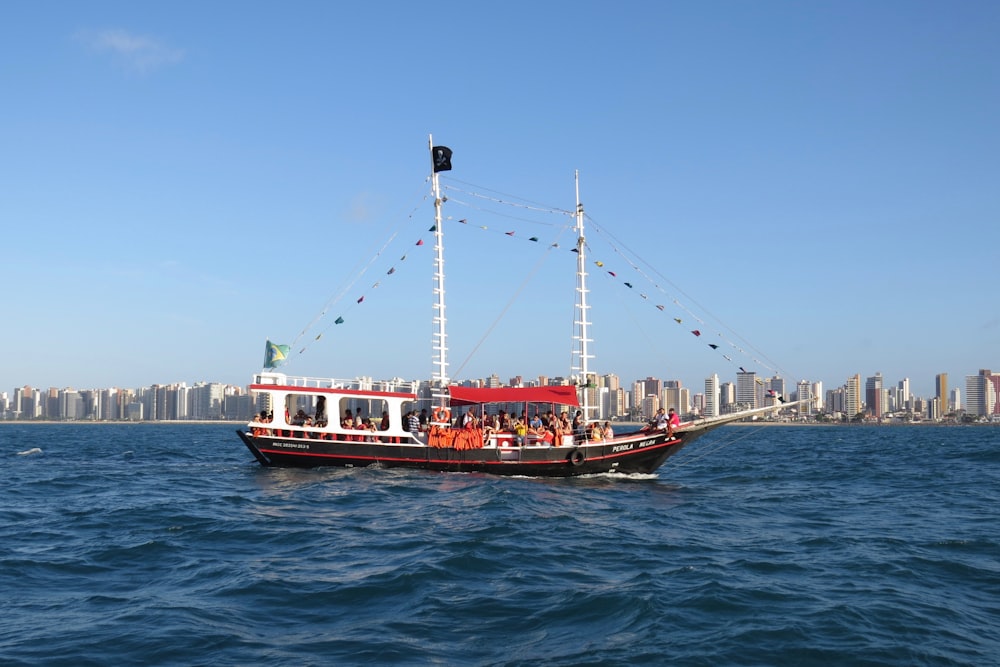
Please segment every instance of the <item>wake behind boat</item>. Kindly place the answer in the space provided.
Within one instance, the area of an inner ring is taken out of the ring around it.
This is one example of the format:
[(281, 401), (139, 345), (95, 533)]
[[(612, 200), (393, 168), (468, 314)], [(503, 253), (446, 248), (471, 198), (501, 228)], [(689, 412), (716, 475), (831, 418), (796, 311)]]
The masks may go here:
[(434, 375), (430, 382), (343, 380), (290, 376), (273, 370), (288, 352), (287, 347), (267, 343), (265, 370), (255, 376), (250, 389), (257, 397), (260, 414), (238, 435), (263, 466), (300, 467), (322, 466), (408, 468), (447, 472), (478, 472), (505, 475), (560, 477), (604, 473), (652, 473), (688, 444), (717, 426), (793, 404), (777, 405), (680, 423), (655, 423), (621, 432), (593, 417), (596, 408), (587, 389), (593, 376), (589, 369), (589, 332), (584, 214), (577, 187), (575, 218), (577, 273), (573, 369), (577, 384), (565, 385), (491, 388), (472, 388), (452, 384), (448, 376), (443, 233), (439, 172), (451, 170), (451, 149), (430, 143), (433, 170), (431, 179), (435, 204)]

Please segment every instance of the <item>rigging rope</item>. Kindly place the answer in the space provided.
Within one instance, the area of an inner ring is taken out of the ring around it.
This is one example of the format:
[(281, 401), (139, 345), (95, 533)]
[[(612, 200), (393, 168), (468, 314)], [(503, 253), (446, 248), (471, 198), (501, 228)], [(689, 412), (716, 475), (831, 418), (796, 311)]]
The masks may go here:
[[(715, 315), (687, 294), (588, 215), (591, 230), (608, 245), (613, 253), (656, 291), (668, 299), (671, 305), (702, 326), (706, 326), (705, 320), (662, 286), (660, 281), (669, 286), (744, 345), (741, 346), (718, 331), (715, 335), (732, 350), (752, 360), (755, 364), (775, 373), (779, 372), (777, 365)], [(461, 200), (446, 197), (445, 200), (479, 213), (492, 215), (529, 224), (552, 228), (556, 231), (555, 241), (546, 245), (546, 250), (470, 353), (455, 372), (460, 372), (486, 340), (553, 250), (560, 248), (558, 240), (569, 227), (564, 221), (552, 222), (511, 215)], [(425, 193), (419, 204), (415, 206), (382, 246), (363, 264), (356, 265), (354, 275), (343, 288), (328, 300), (320, 311), (296, 337), (290, 347), (295, 348), (299, 341), (325, 317), (367, 273), (398, 238), (403, 224), (411, 221), (419, 208), (426, 203), (430, 195)], [(445, 183), (445, 189), (503, 206), (549, 215), (574, 216), (574, 212), (561, 208), (547, 206), (450, 178), (453, 182), (496, 193), (497, 197), (472, 190), (462, 190)], [(467, 219), (448, 215), (441, 223), (457, 223), (494, 234), (541, 245), (537, 236), (517, 235), (517, 230), (492, 230)], [(363, 293), (353, 304), (297, 352), (301, 355), (312, 342), (318, 341), (330, 328), (345, 321), (343, 316), (365, 300)], [(589, 239), (586, 243), (588, 254), (595, 265), (604, 269), (605, 265)], [(633, 284), (618, 277), (615, 271), (605, 268), (606, 275), (632, 290)], [(720, 352), (722, 357), (745, 373), (744, 367), (727, 354)], [(644, 301), (650, 301), (649, 295), (641, 291), (635, 291)], [(753, 351), (768, 363), (749, 355), (744, 347)], [(665, 302), (653, 305), (662, 312), (666, 312)], [(697, 338), (703, 334), (699, 328), (691, 331)], [(386, 274), (391, 276), (397, 269), (393, 265)], [(719, 350), (719, 344), (707, 343), (714, 350)], [(672, 317), (679, 325), (683, 323), (682, 317)], [(375, 282), (369, 289), (379, 288), (381, 282)], [(424, 244), (421, 239), (416, 242), (417, 247)], [(567, 252), (578, 252), (574, 246)], [(398, 261), (406, 261), (405, 253)], [(652, 344), (653, 349), (659, 349), (660, 345)], [(429, 231), (436, 231), (433, 225)]]

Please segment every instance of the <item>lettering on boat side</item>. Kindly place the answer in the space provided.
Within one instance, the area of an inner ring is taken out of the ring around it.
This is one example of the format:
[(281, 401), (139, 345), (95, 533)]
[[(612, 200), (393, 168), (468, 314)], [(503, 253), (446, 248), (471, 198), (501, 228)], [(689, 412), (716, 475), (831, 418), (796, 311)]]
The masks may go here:
[(275, 445), (284, 448), (308, 450), (310, 445), (302, 443), (279, 442)]
[(655, 439), (650, 439), (636, 443), (631, 443), (614, 446), (612, 449), (612, 453), (617, 453), (625, 451), (630, 451), (635, 448), (644, 448), (655, 443)]

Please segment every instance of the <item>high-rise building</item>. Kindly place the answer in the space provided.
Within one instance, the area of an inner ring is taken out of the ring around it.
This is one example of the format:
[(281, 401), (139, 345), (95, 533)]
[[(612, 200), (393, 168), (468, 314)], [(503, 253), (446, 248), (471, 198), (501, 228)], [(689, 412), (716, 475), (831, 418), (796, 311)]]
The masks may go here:
[(942, 373), (935, 376), (936, 396), (939, 402), (939, 408), (942, 414), (946, 413), (948, 410), (948, 377), (947, 373)]
[(911, 396), (910, 389), (910, 382), (909, 378), (905, 378), (899, 381), (898, 385), (899, 393), (899, 398), (901, 405), (901, 409), (909, 409)]
[(956, 387), (951, 390), (949, 397), (949, 409), (956, 412), (961, 410), (962, 408), (960, 389)]
[(740, 409), (751, 409), (759, 407), (756, 377), (756, 373), (751, 371), (741, 371), (737, 373), (736, 392), (736, 402), (740, 407)]
[(848, 378), (844, 388), (844, 412), (849, 420), (853, 420), (857, 414), (861, 412), (863, 404), (861, 398), (861, 381), (860, 374), (856, 374)]
[(707, 417), (718, 417), (721, 413), (720, 399), (721, 397), (718, 373), (713, 375), (705, 379), (705, 404), (704, 415)]
[(661, 390), (660, 401), (660, 405), (666, 409), (673, 408), (680, 414), (686, 414), (690, 408), (690, 394), (688, 389), (678, 386), (666, 386)]
[(650, 376), (643, 380), (636, 381), (636, 385), (641, 385), (640, 395), (643, 396), (654, 395), (659, 396), (663, 385), (662, 384), (661, 380)]
[(981, 416), (991, 416), (1000, 412), (1000, 375), (993, 375), (989, 369), (981, 369), (978, 375), (966, 376), (966, 413)]
[(735, 384), (731, 382), (725, 382), (720, 385), (720, 399), (719, 404), (721, 414), (726, 414), (735, 411), (736, 397), (736, 393)]
[[(785, 379), (777, 375), (766, 381), (767, 389), (776, 395), (787, 399), (787, 388)], [(770, 404), (773, 404), (778, 399), (773, 399)]]
[(650, 394), (644, 397), (640, 404), (641, 407), (640, 411), (643, 419), (646, 420), (651, 419), (656, 413), (660, 407), (659, 396)]
[(883, 377), (879, 371), (875, 375), (866, 379), (865, 395), (866, 407), (867, 413), (877, 419), (881, 419), (885, 413), (885, 409), (883, 389)]
[(797, 383), (797, 397), (799, 401), (805, 401), (798, 406), (799, 414), (811, 415), (815, 413), (815, 407), (812, 392), (813, 385), (808, 380), (803, 380)]

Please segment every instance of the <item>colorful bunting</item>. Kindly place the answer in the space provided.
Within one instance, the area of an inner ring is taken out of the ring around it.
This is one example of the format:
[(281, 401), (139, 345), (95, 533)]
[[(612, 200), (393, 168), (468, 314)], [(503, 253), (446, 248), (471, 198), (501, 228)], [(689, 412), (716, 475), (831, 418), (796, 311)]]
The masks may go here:
[[(676, 298), (672, 298), (669, 294), (638, 266), (626, 257), (625, 261), (636, 271), (652, 284), (656, 290), (664, 293), (673, 305), (686, 312), (698, 322), (704, 326), (705, 322), (679, 302)], [(434, 158), (442, 160), (440, 169), (436, 168), (436, 171), (450, 170), (450, 151), (445, 147), (434, 147)], [(618, 272), (606, 268), (604, 260), (595, 259), (594, 263), (597, 267), (605, 269), (610, 277), (618, 279)], [(514, 229), (506, 231), (496, 231), (514, 239), (518, 230)], [(745, 355), (746, 351), (730, 341), (726, 341), (732, 348)], [(397, 270), (397, 266), (390, 266), (384, 275), (394, 275)], [(634, 281), (623, 281), (623, 285), (634, 290)], [(689, 331), (696, 337), (700, 337), (702, 333), (700, 329), (693, 329)], [(574, 247), (566, 249), (578, 254), (582, 252), (582, 247)], [(429, 228), (428, 232), (435, 233), (439, 231), (439, 226), (435, 224)], [(344, 316), (340, 316), (332, 323), (336, 325), (344, 323)], [(721, 346), (710, 342), (708, 346), (713, 350), (719, 350)], [(469, 219), (461, 218), (456, 221), (464, 225), (469, 225)], [(539, 236), (531, 236), (526, 239), (535, 243), (539, 242)], [(419, 247), (425, 245), (424, 239), (418, 239), (414, 244)], [(554, 242), (548, 248), (553, 249), (560, 249), (560, 243)], [(649, 300), (648, 294), (640, 291), (639, 295), (644, 300)], [(676, 323), (682, 324), (684, 320), (680, 317), (672, 317)], [(722, 353), (723, 358), (735, 365), (732, 358)], [(355, 303), (360, 304), (364, 302), (366, 295), (362, 295)], [(666, 307), (662, 304), (655, 304), (658, 310), (665, 311)], [(399, 263), (408, 259), (405, 253), (398, 259)], [(482, 225), (478, 229), (489, 231), (488, 226)], [(754, 359), (755, 365), (763, 365), (758, 360)], [(371, 289), (377, 288), (380, 284), (376, 282)], [(748, 372), (742, 367), (738, 367), (741, 372)], [(723, 333), (718, 333), (719, 338), (723, 337)], [(318, 341), (322, 334), (315, 337)], [(448, 216), (447, 221), (454, 220)], [(325, 309), (321, 316), (326, 313)], [(435, 162), (437, 168), (439, 163)]]

